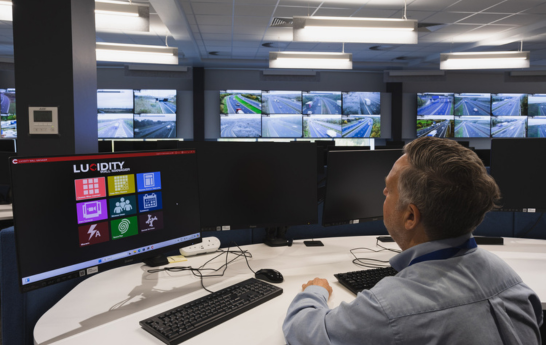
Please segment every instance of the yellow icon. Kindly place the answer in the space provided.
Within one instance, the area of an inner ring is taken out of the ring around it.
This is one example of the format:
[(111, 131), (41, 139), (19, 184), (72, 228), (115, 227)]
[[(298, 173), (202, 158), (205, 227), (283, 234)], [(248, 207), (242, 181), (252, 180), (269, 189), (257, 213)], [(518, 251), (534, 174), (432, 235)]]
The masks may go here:
[(135, 193), (135, 187), (134, 174), (124, 175), (108, 176), (108, 188), (109, 196), (113, 196), (118, 195)]

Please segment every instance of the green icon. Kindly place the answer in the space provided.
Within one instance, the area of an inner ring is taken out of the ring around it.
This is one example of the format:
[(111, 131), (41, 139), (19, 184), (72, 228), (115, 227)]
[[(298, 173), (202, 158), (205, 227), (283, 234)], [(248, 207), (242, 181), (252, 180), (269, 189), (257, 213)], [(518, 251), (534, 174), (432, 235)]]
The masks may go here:
[(111, 221), (111, 229), (112, 239), (119, 239), (139, 234), (138, 233), (138, 221), (136, 216), (133, 217), (125, 218)]

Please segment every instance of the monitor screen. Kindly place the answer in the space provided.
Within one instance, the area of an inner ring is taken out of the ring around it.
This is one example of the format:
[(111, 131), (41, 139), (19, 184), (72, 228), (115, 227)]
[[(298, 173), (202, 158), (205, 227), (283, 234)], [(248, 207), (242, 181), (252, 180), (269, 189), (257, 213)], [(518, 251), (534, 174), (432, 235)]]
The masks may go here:
[(302, 91), (262, 91), (262, 114), (301, 114), (302, 108)]
[(460, 93), (454, 95), (455, 111), (455, 116), (486, 116), (491, 115), (491, 94), (485, 93), (486, 94), (474, 93)]
[(177, 108), (176, 102), (177, 94), (177, 90), (134, 90), (134, 102), (135, 114), (176, 114)]
[(322, 222), (323, 226), (329, 226), (345, 224), (356, 224), (363, 221), (378, 220), (383, 218), (383, 210), (385, 179), (396, 161), (402, 154), (402, 150), (370, 150), (352, 151), (330, 151), (328, 158), (328, 171), (326, 183), (326, 192)]
[(528, 137), (533, 138), (546, 138), (546, 116), (535, 116), (533, 117), (529, 117), (528, 120)]
[(528, 94), (516, 94), (510, 93), (508, 94), (492, 94), (491, 103), (492, 116), (526, 116), (528, 113)]
[(531, 116), (546, 116), (546, 94), (532, 94), (528, 95), (528, 115)]
[(380, 93), (378, 92), (342, 92), (343, 110), (343, 115), (381, 115)]
[(133, 95), (133, 89), (97, 89), (97, 108), (98, 114), (134, 114)]
[(417, 115), (421, 116), (432, 115), (440, 115), (444, 116), (449, 115), (454, 115), (454, 93), (417, 93)]
[(183, 247), (200, 242), (199, 203), (196, 150), (180, 151), (171, 151), (53, 157), (13, 158), (10, 165), (13, 187), (13, 208), (19, 269), (19, 280), (22, 292), (42, 287), (59, 281), (91, 274), (120, 265), (153, 257), (165, 251)]
[(262, 115), (261, 123), (262, 125), (262, 138), (298, 138), (302, 137), (303, 133), (302, 124), (303, 121), (301, 113), (296, 115)]
[(491, 116), (491, 136), (494, 138), (503, 138), (501, 137), (510, 138), (522, 138), (526, 137), (527, 127), (527, 116)]
[(262, 94), (260, 90), (220, 90), (220, 114), (261, 114), (262, 110)]
[(134, 114), (134, 134), (135, 138), (173, 138), (177, 137), (176, 123), (176, 114)]
[(112, 114), (98, 113), (98, 138), (133, 138), (134, 132), (133, 127), (134, 125), (133, 114)]
[(227, 114), (221, 114), (220, 116), (221, 138), (257, 138), (261, 137), (262, 133), (261, 115), (233, 114), (225, 115)]
[(341, 115), (342, 105), (342, 101), (341, 92), (310, 91), (308, 92), (303, 92), (303, 115), (317, 115), (321, 114), (330, 115)]
[(0, 89), (0, 118), (1, 138), (17, 138), (17, 126), (16, 109), (15, 88), (9, 88), (7, 89)]
[(341, 137), (342, 132), (341, 119), (342, 115), (303, 115), (303, 137), (308, 138), (337, 138)]
[(542, 157), (546, 149), (546, 141), (542, 139), (535, 139), (527, 138), (525, 139), (493, 139), (491, 143), (491, 174), (499, 186), (502, 198), (500, 203), (502, 211), (521, 212), (542, 212), (546, 211), (546, 198), (543, 197), (546, 193), (546, 185), (544, 182), (544, 177), (546, 173), (546, 160), (536, 158)]
[(444, 138), (450, 138), (454, 137), (455, 117), (450, 115), (426, 115), (422, 116), (418, 115), (417, 118), (417, 137), (428, 136)]
[(455, 128), (455, 138), (486, 138), (490, 137), (491, 131), (490, 122), (491, 116), (455, 116), (454, 124)]
[(347, 138), (379, 138), (381, 134), (380, 122), (380, 115), (353, 115), (347, 116), (343, 115), (341, 119), (342, 137)]
[(316, 144), (308, 143), (262, 143), (204, 142), (198, 144), (197, 149), (199, 153), (199, 184), (202, 231), (248, 228), (312, 224), (317, 223), (317, 185)]

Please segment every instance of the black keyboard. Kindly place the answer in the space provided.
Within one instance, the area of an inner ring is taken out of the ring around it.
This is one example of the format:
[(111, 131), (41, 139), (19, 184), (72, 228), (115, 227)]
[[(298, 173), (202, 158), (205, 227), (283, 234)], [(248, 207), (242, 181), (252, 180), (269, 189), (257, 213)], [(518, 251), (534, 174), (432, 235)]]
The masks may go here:
[(382, 278), (389, 276), (393, 276), (398, 273), (395, 269), (391, 267), (383, 268), (365, 270), (336, 274), (334, 275), (340, 283), (351, 291), (355, 294), (363, 290), (370, 289), (378, 283)]
[(178, 344), (255, 307), (282, 294), (282, 289), (265, 282), (252, 278), (177, 307), (139, 322), (142, 328), (166, 344)]

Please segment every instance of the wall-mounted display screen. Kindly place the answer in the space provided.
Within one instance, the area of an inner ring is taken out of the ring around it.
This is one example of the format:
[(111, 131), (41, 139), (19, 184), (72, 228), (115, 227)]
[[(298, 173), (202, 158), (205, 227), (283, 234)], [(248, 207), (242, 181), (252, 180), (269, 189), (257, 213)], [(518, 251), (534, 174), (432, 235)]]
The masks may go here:
[(134, 90), (134, 100), (135, 114), (176, 114), (176, 102), (177, 90)]
[(536, 116), (534, 117), (529, 117), (528, 120), (528, 137), (535, 138), (546, 138), (546, 116)]
[(119, 89), (98, 89), (97, 92), (97, 110), (98, 114), (134, 114), (134, 106), (133, 102), (134, 98), (132, 89), (121, 90)]
[(491, 136), (494, 138), (503, 138), (510, 137), (521, 138), (526, 137), (527, 127), (527, 116), (492, 116), (491, 119)]
[(455, 126), (454, 138), (477, 138), (490, 137), (490, 116), (455, 116), (454, 124)]
[(303, 117), (303, 137), (310, 138), (330, 138), (341, 137), (342, 132), (341, 127), (341, 115), (308, 115)]
[(506, 94), (492, 94), (491, 107), (493, 116), (519, 116), (528, 114), (528, 94), (518, 94), (508, 93)]
[(302, 117), (301, 113), (296, 115), (263, 115), (261, 120), (262, 128), (261, 133), (263, 138), (297, 138), (302, 137), (303, 130), (302, 129)]
[(176, 114), (134, 114), (134, 138), (176, 138)]
[(532, 94), (528, 95), (528, 115), (531, 116), (546, 116), (546, 94)]
[(240, 138), (257, 138), (261, 137), (262, 128), (261, 121), (261, 115), (239, 114), (223, 114), (220, 116), (221, 136), (223, 138), (237, 137)]
[(16, 109), (15, 88), (9, 88), (7, 89), (0, 89), (0, 114), (1, 138), (17, 138), (17, 126)]
[(433, 115), (421, 116), (417, 115), (417, 137), (427, 136), (445, 138), (450, 138), (454, 137), (454, 132), (455, 122), (454, 116), (446, 115)]
[(454, 115), (459, 116), (482, 116), (491, 115), (491, 94), (485, 93), (486, 94), (476, 93), (460, 93), (454, 95), (454, 99), (455, 107)]
[(262, 105), (261, 103), (262, 114), (301, 114), (302, 108), (302, 91), (262, 91)]
[(317, 115), (321, 114), (332, 115), (341, 115), (341, 110), (342, 101), (341, 92), (334, 92), (312, 91), (307, 92), (303, 92), (303, 115)]
[(417, 115), (454, 115), (454, 93), (417, 93)]
[(98, 138), (133, 138), (133, 114), (104, 114), (98, 113)]
[(261, 114), (262, 110), (262, 92), (259, 90), (222, 90), (220, 93), (220, 114)]
[(381, 131), (380, 122), (380, 115), (353, 115), (347, 116), (343, 115), (341, 120), (342, 132), (342, 137), (347, 138), (370, 138), (368, 137), (379, 138)]
[(343, 115), (381, 115), (380, 93), (378, 92), (343, 92), (342, 95)]

